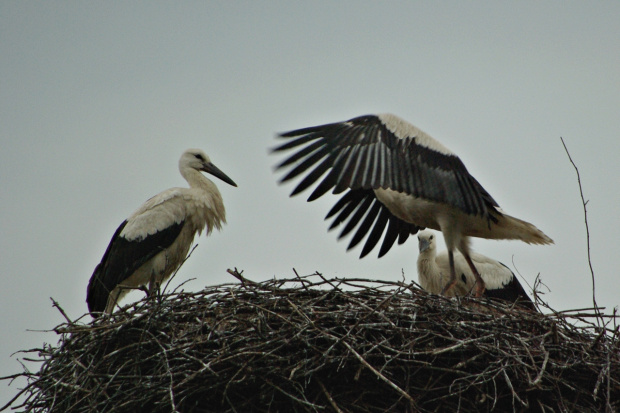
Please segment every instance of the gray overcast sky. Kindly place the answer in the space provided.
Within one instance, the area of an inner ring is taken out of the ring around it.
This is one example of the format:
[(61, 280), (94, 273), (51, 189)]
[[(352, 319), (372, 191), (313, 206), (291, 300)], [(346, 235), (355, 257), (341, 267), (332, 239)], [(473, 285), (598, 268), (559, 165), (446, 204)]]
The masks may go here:
[[(338, 242), (322, 219), (337, 197), (331, 196), (306, 204), (307, 193), (292, 199), (288, 196), (294, 185), (279, 186), (272, 166), (283, 158), (269, 155), (276, 132), (342, 120), (369, 113), (393, 112), (414, 124), (459, 154), (470, 171), (508, 213), (534, 223), (557, 242), (552, 246), (529, 246), (519, 242), (474, 240), (474, 250), (506, 263), (531, 284), (538, 273), (550, 290), (544, 297), (557, 311), (592, 306), (583, 212), (575, 174), (559, 139), (563, 136), (580, 171), (588, 208), (598, 303), (609, 311), (620, 303), (620, 286), (614, 251), (618, 244), (620, 191), (620, 2), (331, 2), (5, 2), (0, 3), (0, 201), (0, 272), (4, 284), (0, 292), (0, 376), (21, 370), (13, 352), (57, 341), (55, 334), (29, 331), (49, 329), (64, 321), (49, 299), (53, 297), (73, 319), (86, 313), (85, 286), (118, 224), (146, 199), (169, 187), (186, 185), (176, 169), (179, 156), (187, 147), (200, 147), (240, 186), (236, 189), (216, 180), (227, 207), (228, 223), (222, 232), (198, 239), (199, 246), (172, 284), (195, 278), (184, 286), (187, 291), (232, 280), (225, 269), (237, 267), (253, 280), (293, 276), (293, 266), (301, 275), (319, 271), (329, 276), (398, 280), (402, 276), (416, 280), (417, 241), (411, 240), (378, 260), (375, 252), (359, 261), (360, 248), (346, 253), (346, 242)], [(0, 404), (16, 393), (17, 386), (0, 385)]]

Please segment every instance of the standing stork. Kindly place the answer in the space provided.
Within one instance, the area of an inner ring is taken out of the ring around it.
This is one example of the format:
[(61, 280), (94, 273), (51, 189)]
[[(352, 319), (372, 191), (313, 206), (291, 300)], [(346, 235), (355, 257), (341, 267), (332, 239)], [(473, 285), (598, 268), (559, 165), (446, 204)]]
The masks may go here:
[(450, 265), (450, 279), (441, 293), (447, 293), (457, 283), (454, 265), (454, 251), (460, 250), (476, 278), (475, 295), (480, 297), (484, 291), (484, 283), (470, 256), (469, 237), (493, 239), (517, 239), (532, 244), (551, 244), (552, 240), (532, 224), (504, 214), (491, 196), (468, 171), (457, 155), (418, 128), (391, 114), (363, 116), (341, 122), (295, 130), (279, 135), (291, 140), (275, 148), (275, 152), (297, 148), (296, 152), (279, 164), (276, 169), (295, 166), (280, 181), (285, 182), (311, 169), (292, 192), (291, 197), (307, 188), (328, 172), (309, 197), (308, 201), (315, 200), (333, 188), (333, 193), (338, 194), (348, 190), (327, 214), (326, 219), (336, 215), (330, 229), (348, 220), (339, 237), (341, 238), (357, 227), (348, 249), (354, 247), (368, 234), (361, 258), (375, 247), (384, 232), (385, 236), (379, 254), (380, 258), (389, 250), (398, 237), (400, 245), (412, 234), (426, 227), (442, 231), (447, 246)]
[[(510, 269), (502, 263), (480, 254), (470, 252), (470, 257), (481, 276), (486, 286), (484, 296), (503, 300), (518, 304), (526, 308), (535, 310), (534, 304)], [(447, 283), (450, 270), (449, 258), (446, 250), (437, 255), (436, 238), (432, 231), (425, 230), (418, 233), (419, 247), (419, 253), (417, 264), (419, 282), (423, 289), (434, 294), (439, 294)], [(457, 277), (457, 282), (448, 294), (451, 296), (465, 296), (472, 291), (476, 282), (475, 276), (471, 270), (462, 254), (455, 252), (454, 257), (454, 264)]]
[(207, 236), (215, 227), (220, 231), (222, 223), (226, 223), (225, 210), (221, 194), (215, 184), (204, 176), (201, 171), (209, 173), (236, 188), (237, 184), (213, 164), (205, 153), (198, 149), (188, 149), (182, 155), (179, 161), (179, 169), (181, 174), (189, 184), (189, 188), (170, 188), (149, 199), (118, 227), (109, 244), (100, 263), (96, 267), (89, 282), (86, 301), (91, 315), (96, 318), (100, 312), (111, 313), (119, 300), (131, 289), (149, 284), (148, 291), (152, 293), (182, 264), (188, 253), (196, 233), (200, 234), (206, 226)]

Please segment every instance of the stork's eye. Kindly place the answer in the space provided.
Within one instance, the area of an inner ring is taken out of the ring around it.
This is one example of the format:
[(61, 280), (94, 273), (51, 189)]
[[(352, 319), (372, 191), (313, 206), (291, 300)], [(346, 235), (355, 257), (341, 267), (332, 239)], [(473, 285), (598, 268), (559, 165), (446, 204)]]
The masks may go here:
[(205, 160), (203, 156), (200, 154), (196, 154), (194, 155), (198, 160), (203, 161)]
[(433, 238), (432, 234), (429, 238), (431, 241)]

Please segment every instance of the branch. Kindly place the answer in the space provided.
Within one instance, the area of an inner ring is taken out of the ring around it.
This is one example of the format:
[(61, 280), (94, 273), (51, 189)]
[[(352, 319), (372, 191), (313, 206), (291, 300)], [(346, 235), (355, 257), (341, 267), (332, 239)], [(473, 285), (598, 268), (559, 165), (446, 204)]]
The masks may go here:
[(590, 239), (590, 235), (588, 222), (587, 209), (587, 203), (590, 201), (586, 201), (584, 196), (580, 178), (580, 174), (578, 168), (572, 158), (564, 141), (562, 137), (560, 138), (568, 157), (576, 172), (579, 189), (583, 207), (586, 233), (587, 241), (587, 251), (588, 263), (591, 275), (592, 283), (592, 295), (593, 305), (596, 312), (599, 316), (601, 315), (600, 310), (598, 306), (596, 301), (595, 286), (595, 277), (592, 265), (591, 256)]

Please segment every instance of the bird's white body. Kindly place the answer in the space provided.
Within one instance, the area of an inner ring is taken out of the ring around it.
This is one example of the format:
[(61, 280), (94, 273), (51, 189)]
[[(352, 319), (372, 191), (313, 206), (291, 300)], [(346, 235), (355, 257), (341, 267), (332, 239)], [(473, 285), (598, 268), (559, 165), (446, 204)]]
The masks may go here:
[(220, 230), (226, 219), (222, 197), (215, 184), (203, 175), (200, 171), (210, 172), (235, 186), (234, 182), (215, 167), (201, 150), (191, 149), (184, 152), (179, 162), (179, 170), (188, 183), (190, 188), (172, 188), (164, 191), (146, 201), (120, 226), (113, 238), (101, 262), (96, 268), (89, 284), (87, 300), (91, 314), (103, 311), (110, 314), (116, 304), (129, 290), (148, 284), (151, 293), (163, 282), (182, 264), (186, 257), (196, 234), (200, 235), (205, 228), (208, 236), (214, 229)]
[[(534, 225), (505, 214), (491, 196), (469, 172), (456, 154), (424, 132), (392, 114), (362, 116), (342, 122), (301, 129), (285, 133), (282, 138), (296, 138), (274, 149), (280, 151), (298, 148), (297, 152), (278, 165), (278, 169), (297, 164), (281, 181), (287, 181), (310, 169), (291, 195), (299, 193), (323, 177), (310, 196), (309, 201), (316, 199), (332, 189), (335, 195), (348, 189), (328, 214), (326, 218), (335, 217), (330, 229), (346, 222), (340, 238), (357, 228), (349, 246), (351, 248), (367, 237), (361, 256), (365, 255), (374, 248), (384, 234), (379, 256), (385, 255), (397, 238), (400, 244), (420, 229), (431, 228), (443, 233), (449, 257), (459, 250), (477, 279), (476, 294), (481, 296), (485, 283), (480, 279), (469, 252), (469, 236), (491, 239), (515, 239), (534, 244), (549, 244), (554, 242)], [(456, 274), (452, 265), (450, 279), (447, 290), (454, 285)]]
[[(505, 214), (496, 206), (496, 210), (503, 213), (497, 216), (498, 221), (491, 227), (485, 217), (480, 215), (466, 214), (449, 203), (430, 201), (405, 192), (396, 191), (389, 188), (378, 188), (373, 190), (378, 199), (395, 215), (404, 221), (414, 223), (420, 227), (429, 228), (443, 232), (448, 251), (457, 249), (463, 253), (467, 254), (469, 247), (467, 237), (478, 237), (488, 239), (518, 239), (527, 243), (540, 244), (546, 244), (553, 241), (531, 224)], [(391, 114), (383, 114), (377, 116), (398, 139), (415, 139), (416, 143), (444, 155), (456, 156), (452, 151), (416, 127)], [(435, 177), (432, 185), (441, 186), (444, 181), (439, 177)], [(447, 185), (439, 191), (449, 196), (450, 189)]]
[[(470, 256), (486, 286), (485, 295), (511, 301), (518, 301), (533, 309), (533, 304), (511, 270), (501, 263), (493, 259), (471, 251)], [(435, 294), (441, 293), (450, 280), (450, 268), (448, 252), (444, 251), (437, 253), (436, 236), (432, 231), (421, 231), (418, 236), (420, 250), (417, 263), (419, 285), (425, 290)], [(454, 265), (457, 276), (457, 283), (447, 292), (446, 296), (464, 296), (472, 293), (477, 279), (462, 254), (455, 252), (454, 257)]]
[(407, 222), (412, 222), (421, 227), (433, 229), (443, 233), (448, 249), (456, 249), (467, 252), (468, 248), (468, 237), (476, 237), (488, 239), (515, 239), (534, 244), (545, 244), (551, 241), (544, 233), (531, 224), (506, 214), (498, 216), (498, 221), (491, 226), (483, 216), (464, 214), (456, 208), (449, 205), (432, 202), (404, 193), (388, 189), (379, 188), (374, 190), (377, 197), (395, 216)]
[(141, 266), (128, 278), (120, 284), (112, 291), (106, 311), (111, 312), (115, 304), (134, 287), (150, 284), (149, 291), (162, 284), (182, 263), (188, 253), (196, 234), (200, 236), (206, 227), (206, 235), (210, 235), (213, 229), (221, 230), (222, 224), (226, 223), (225, 210), (220, 192), (212, 182), (205, 178), (202, 182), (198, 181), (194, 183), (195, 187), (185, 188), (171, 188), (151, 198), (128, 218), (127, 223), (120, 236), (130, 241), (138, 242), (167, 228), (174, 224), (185, 222), (174, 243), (157, 254), (147, 262)]

